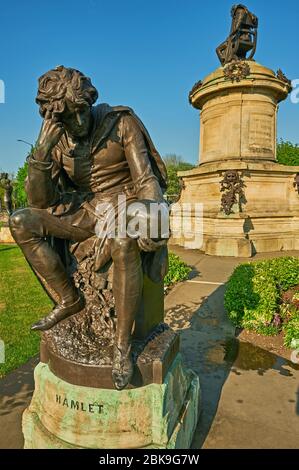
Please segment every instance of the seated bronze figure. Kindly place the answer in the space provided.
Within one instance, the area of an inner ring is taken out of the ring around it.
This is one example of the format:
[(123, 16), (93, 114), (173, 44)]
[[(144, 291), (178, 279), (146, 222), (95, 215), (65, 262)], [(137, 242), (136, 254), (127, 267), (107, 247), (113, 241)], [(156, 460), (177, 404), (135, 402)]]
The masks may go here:
[(44, 74), (39, 80), (38, 94), (36, 99), (43, 121), (42, 127), (34, 150), (28, 158), (29, 167), (26, 185), (29, 207), (15, 212), (10, 218), (10, 226), (12, 234), (35, 273), (56, 305), (50, 314), (32, 326), (33, 330), (49, 330), (59, 322), (81, 311), (85, 305), (85, 300), (66, 267), (60, 240), (69, 240), (71, 253), (78, 263), (93, 256), (93, 271), (98, 272), (105, 271), (113, 262), (113, 293), (117, 318), (112, 369), (113, 380), (116, 388), (121, 389), (128, 384), (133, 372), (131, 349), (131, 332), (141, 298), (144, 271), (155, 280), (162, 280), (167, 268), (167, 238), (160, 234), (154, 238), (147, 236), (143, 237), (121, 236), (110, 237), (101, 230), (109, 224), (110, 211), (102, 209), (108, 203), (119, 217), (119, 196), (124, 197), (126, 209), (135, 201), (143, 202), (146, 208), (152, 203), (162, 203), (167, 177), (165, 166), (143, 124), (130, 108), (121, 106), (114, 107), (104, 104), (93, 106), (99, 95), (88, 77), (75, 69), (59, 66)]
[[(234, 60), (241, 60), (243, 59), (252, 60), (256, 51), (257, 39), (258, 18), (254, 14), (249, 11), (247, 7), (241, 4), (233, 6), (231, 11), (232, 21), (230, 34), (226, 41), (224, 42), (216, 49), (217, 55), (222, 65), (225, 65)], [(249, 56), (246, 58), (248, 51), (251, 51)]]

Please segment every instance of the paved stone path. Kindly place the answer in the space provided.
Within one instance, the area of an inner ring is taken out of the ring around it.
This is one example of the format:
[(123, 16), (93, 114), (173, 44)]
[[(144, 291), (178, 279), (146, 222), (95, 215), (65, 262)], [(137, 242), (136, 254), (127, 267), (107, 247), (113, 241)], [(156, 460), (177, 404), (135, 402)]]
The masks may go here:
[[(235, 331), (225, 313), (223, 305), (224, 285), (236, 265), (245, 260), (230, 258), (209, 257), (198, 252), (171, 247), (186, 262), (194, 267), (192, 280), (175, 286), (166, 299), (166, 321), (175, 329), (179, 330), (181, 335), (181, 348), (186, 364), (199, 374), (202, 390), (202, 411), (193, 443), (193, 448), (299, 448), (299, 367), (281, 357), (235, 338)], [(267, 257), (282, 256), (287, 254), (271, 253)], [(266, 257), (258, 255), (256, 259)]]
[[(182, 353), (186, 364), (199, 374), (202, 390), (202, 411), (192, 448), (299, 448), (299, 367), (281, 357), (235, 338), (235, 331), (227, 318), (223, 306), (224, 285), (234, 268), (242, 259), (210, 257), (198, 252), (172, 246), (172, 249), (194, 268), (190, 281), (175, 286), (166, 298), (166, 319), (172, 327), (180, 332)], [(21, 430), (21, 414), (29, 402), (33, 389), (33, 369), (38, 359), (34, 358), (27, 364), (0, 381), (0, 448), (20, 448), (24, 445)], [(267, 257), (281, 256), (287, 253), (271, 253)], [(266, 256), (256, 256), (257, 260)]]

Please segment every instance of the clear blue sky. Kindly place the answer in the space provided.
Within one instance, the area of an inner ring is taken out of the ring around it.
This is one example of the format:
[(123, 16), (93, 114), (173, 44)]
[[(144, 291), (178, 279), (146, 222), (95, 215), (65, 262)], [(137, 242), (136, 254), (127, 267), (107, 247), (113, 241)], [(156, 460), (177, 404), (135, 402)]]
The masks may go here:
[[(230, 9), (234, 0), (113, 0), (0, 0), (0, 79), (4, 80), (6, 88), (6, 104), (0, 104), (0, 169), (14, 172), (23, 163), (27, 150), (25, 145), (17, 142), (18, 137), (34, 143), (38, 133), (41, 122), (35, 102), (37, 78), (47, 70), (61, 64), (79, 69), (91, 77), (100, 94), (100, 101), (131, 106), (144, 122), (161, 154), (176, 153), (191, 162), (196, 162), (198, 157), (199, 124), (198, 113), (188, 104), (188, 93), (194, 83), (220, 66), (214, 50), (227, 36), (230, 25)], [(298, 56), (297, 52), (299, 4), (272, 0), (249, 0), (245, 3), (260, 18), (260, 25), (256, 60), (276, 71), (279, 67), (292, 79), (299, 78)], [(299, 104), (295, 105), (288, 101), (280, 105), (278, 136), (299, 143)]]

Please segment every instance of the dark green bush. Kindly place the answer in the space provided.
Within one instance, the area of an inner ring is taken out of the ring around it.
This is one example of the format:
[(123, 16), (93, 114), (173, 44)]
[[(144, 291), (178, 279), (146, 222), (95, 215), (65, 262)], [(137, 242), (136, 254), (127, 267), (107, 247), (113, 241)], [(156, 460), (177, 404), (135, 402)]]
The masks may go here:
[(291, 287), (299, 284), (299, 259), (292, 257), (285, 257), (262, 261), (242, 264), (236, 268), (228, 282), (225, 297), (225, 307), (232, 322), (237, 326), (250, 330), (254, 330), (262, 334), (269, 335), (273, 335), (279, 332), (283, 321), (279, 313), (282, 295), (286, 291)]
[(183, 281), (187, 279), (189, 274), (192, 270), (189, 266), (188, 266), (176, 255), (170, 252), (169, 255), (169, 269), (164, 281), (165, 286), (169, 286), (175, 283)]

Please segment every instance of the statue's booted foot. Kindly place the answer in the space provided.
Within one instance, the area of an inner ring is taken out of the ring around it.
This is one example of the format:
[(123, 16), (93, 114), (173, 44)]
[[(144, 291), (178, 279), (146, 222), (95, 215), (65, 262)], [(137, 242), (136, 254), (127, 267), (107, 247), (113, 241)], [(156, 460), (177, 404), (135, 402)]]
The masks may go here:
[(133, 375), (134, 368), (132, 356), (131, 351), (131, 345), (125, 350), (115, 345), (114, 348), (113, 360), (112, 371), (112, 377), (116, 390), (123, 390), (130, 382)]
[(81, 311), (85, 306), (85, 301), (84, 297), (80, 296), (74, 303), (70, 304), (66, 304), (62, 303), (57, 305), (52, 311), (51, 313), (31, 326), (31, 330), (38, 330), (43, 331), (47, 330), (51, 328), (59, 322)]

